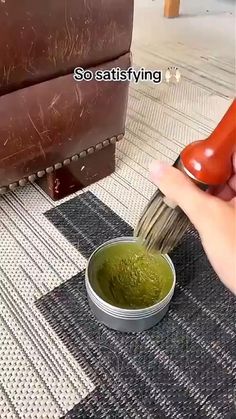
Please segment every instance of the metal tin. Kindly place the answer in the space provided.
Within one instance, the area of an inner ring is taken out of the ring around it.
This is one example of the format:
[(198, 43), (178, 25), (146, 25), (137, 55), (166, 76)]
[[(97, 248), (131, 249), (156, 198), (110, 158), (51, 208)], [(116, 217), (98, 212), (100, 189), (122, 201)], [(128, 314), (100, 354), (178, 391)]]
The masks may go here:
[(101, 298), (94, 290), (91, 284), (90, 279), (91, 268), (94, 258), (98, 252), (108, 247), (120, 243), (135, 242), (138, 240), (133, 237), (121, 237), (106, 242), (94, 251), (90, 258), (89, 258), (85, 274), (85, 281), (89, 305), (96, 319), (101, 323), (112, 329), (123, 332), (140, 332), (151, 328), (161, 321), (167, 312), (174, 293), (176, 281), (176, 274), (174, 266), (169, 256), (167, 255), (161, 255), (168, 262), (173, 274), (173, 284), (168, 294), (164, 299), (152, 306), (142, 309), (127, 309), (119, 308), (108, 303)]

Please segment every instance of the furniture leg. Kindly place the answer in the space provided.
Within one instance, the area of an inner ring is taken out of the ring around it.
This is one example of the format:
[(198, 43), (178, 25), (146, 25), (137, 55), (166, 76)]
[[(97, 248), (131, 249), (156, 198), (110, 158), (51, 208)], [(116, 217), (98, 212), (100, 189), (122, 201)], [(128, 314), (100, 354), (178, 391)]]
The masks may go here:
[(180, 4), (180, 0), (164, 0), (164, 16), (168, 18), (173, 18), (179, 16)]
[(90, 185), (113, 173), (115, 169), (115, 144), (111, 144), (106, 147), (92, 154), (88, 154), (84, 157), (79, 157), (77, 161), (73, 161), (67, 166), (65, 166), (53, 172), (48, 174), (43, 178), (38, 180), (37, 182), (40, 186), (53, 200), (57, 201)]

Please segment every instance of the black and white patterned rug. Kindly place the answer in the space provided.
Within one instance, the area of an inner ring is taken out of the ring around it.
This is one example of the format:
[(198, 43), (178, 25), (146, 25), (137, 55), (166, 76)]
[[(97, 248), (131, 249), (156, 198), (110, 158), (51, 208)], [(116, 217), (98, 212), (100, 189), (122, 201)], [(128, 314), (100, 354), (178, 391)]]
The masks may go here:
[[(109, 330), (95, 320), (88, 305), (84, 282), (84, 270), (44, 296), (36, 303), (38, 308), (94, 384), (96, 389), (72, 409), (64, 418), (161, 418), (204, 418), (208, 417), (229, 419), (235, 417), (236, 354), (235, 347), (235, 336), (236, 304), (235, 300), (219, 281), (209, 265), (198, 238), (195, 232), (190, 231), (171, 256), (177, 270), (177, 288), (169, 313), (162, 322), (151, 330), (137, 334), (124, 334)], [(49, 211), (45, 215), (78, 250), (87, 259), (95, 248), (109, 239), (132, 234), (132, 228), (90, 192), (87, 192)]]

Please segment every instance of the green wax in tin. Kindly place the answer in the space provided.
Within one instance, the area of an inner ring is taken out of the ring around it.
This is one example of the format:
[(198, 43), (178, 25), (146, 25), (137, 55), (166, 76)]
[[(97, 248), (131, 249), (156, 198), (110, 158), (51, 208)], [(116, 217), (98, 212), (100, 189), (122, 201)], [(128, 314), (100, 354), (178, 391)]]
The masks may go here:
[(99, 251), (94, 260), (91, 275), (91, 283), (96, 293), (105, 301), (117, 307), (129, 309), (139, 309), (149, 307), (162, 300), (169, 292), (173, 283), (173, 273), (169, 264), (162, 255), (148, 253), (143, 247), (136, 243), (124, 242), (122, 243), (116, 243)]

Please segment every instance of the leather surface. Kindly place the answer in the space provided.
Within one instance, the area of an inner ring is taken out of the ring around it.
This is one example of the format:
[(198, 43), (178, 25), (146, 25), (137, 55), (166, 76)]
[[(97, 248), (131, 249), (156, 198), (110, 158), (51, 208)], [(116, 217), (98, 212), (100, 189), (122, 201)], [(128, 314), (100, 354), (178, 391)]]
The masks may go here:
[(0, 2), (0, 26), (1, 30), (0, 41), (0, 95), (29, 85), (62, 75), (71, 73), (75, 67), (80, 66), (86, 68), (110, 61), (124, 54), (130, 50), (130, 46), (132, 34), (133, 10), (133, 0), (6, 0)]
[[(106, 139), (124, 132), (125, 126), (129, 82), (82, 81), (77, 83), (73, 78), (73, 74), (64, 76), (19, 90), (0, 97), (0, 186), (5, 186), (29, 175), (53, 165)], [(94, 68), (93, 71), (100, 69), (110, 69), (116, 66), (126, 70), (130, 65), (130, 52), (118, 59)]]
[(115, 169), (115, 144), (110, 144), (110, 145), (102, 149), (98, 152), (86, 156), (86, 158), (81, 158), (67, 166), (66, 166), (54, 171), (46, 176), (37, 180), (38, 185), (55, 201), (60, 200), (96, 182), (113, 173)]

